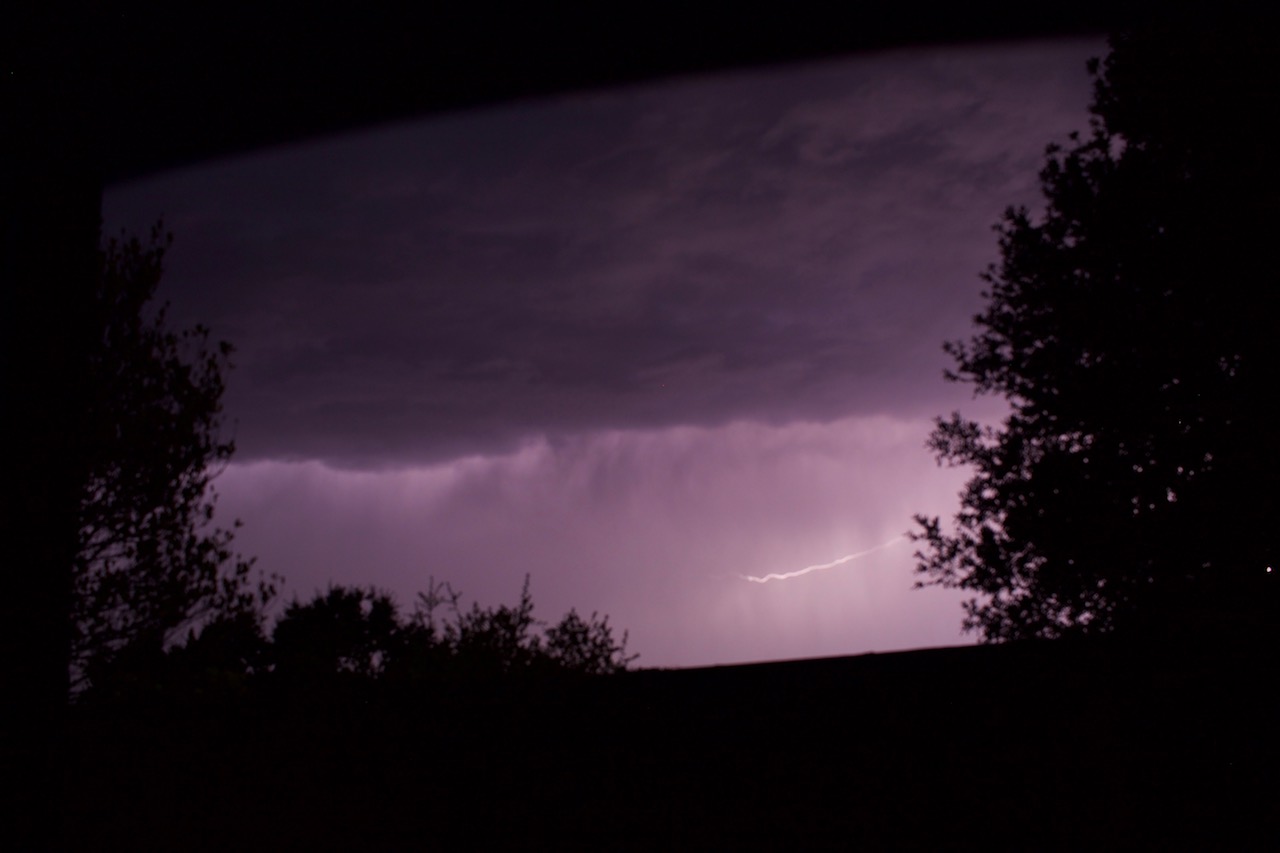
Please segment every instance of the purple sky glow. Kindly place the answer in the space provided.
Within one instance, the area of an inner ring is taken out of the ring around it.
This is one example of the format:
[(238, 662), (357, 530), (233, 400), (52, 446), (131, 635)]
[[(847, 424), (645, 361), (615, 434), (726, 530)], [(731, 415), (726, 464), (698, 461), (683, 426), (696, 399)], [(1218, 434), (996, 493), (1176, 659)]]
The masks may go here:
[[(237, 347), (225, 403), (238, 454), (217, 480), (220, 519), (242, 518), (237, 548), (286, 578), (285, 600), (335, 582), (388, 588), (407, 609), (431, 576), (486, 604), (515, 602), (527, 573), (539, 616), (554, 620), (569, 609), (607, 613), (645, 666), (686, 666), (961, 644), (959, 595), (912, 588), (911, 514), (951, 515), (966, 471), (939, 468), (924, 446), (933, 416), (953, 411), (998, 418), (1000, 405), (943, 381), (943, 341), (966, 336), (981, 305), (979, 272), (998, 256), (992, 227), (1007, 204), (1039, 205), (1036, 176), (1047, 144), (1087, 127), (1087, 59), (1105, 52), (1101, 39), (891, 53), (584, 93), (430, 118), (214, 162), (109, 188), (104, 202), (105, 233), (144, 229), (160, 215), (176, 236), (161, 293), (176, 324), (204, 323)], [(742, 577), (790, 573), (875, 548), (842, 564), (762, 584)]]

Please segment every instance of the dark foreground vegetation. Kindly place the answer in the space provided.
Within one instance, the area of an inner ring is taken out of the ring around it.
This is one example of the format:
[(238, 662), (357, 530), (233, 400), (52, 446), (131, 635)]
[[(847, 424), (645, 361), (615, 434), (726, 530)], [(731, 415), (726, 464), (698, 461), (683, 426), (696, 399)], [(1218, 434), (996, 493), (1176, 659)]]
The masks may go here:
[(1078, 641), (1023, 643), (693, 670), (637, 670), (609, 677), (484, 679), (468, 686), (333, 679), (298, 691), (268, 678), (214, 695), (154, 695), (145, 701), (84, 703), (74, 707), (68, 732), (62, 845), (69, 849), (240, 850), (520, 849), (781, 849), (826, 846), (884, 849), (1264, 849), (1280, 835), (1275, 643), (1136, 643), (1092, 638)]

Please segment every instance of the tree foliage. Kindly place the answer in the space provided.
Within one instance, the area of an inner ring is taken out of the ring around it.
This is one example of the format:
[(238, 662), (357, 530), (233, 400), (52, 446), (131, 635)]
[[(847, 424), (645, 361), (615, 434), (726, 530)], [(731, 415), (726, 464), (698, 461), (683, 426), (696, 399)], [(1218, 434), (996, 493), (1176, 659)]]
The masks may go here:
[(165, 309), (149, 310), (172, 238), (156, 225), (146, 246), (137, 238), (108, 240), (102, 248), (95, 300), (87, 414), (81, 428), (90, 461), (89, 475), (81, 493), (78, 556), (74, 569), (72, 684), (79, 688), (127, 658), (153, 657), (201, 622), (255, 612), (273, 594), (271, 584), (251, 579), (251, 563), (231, 553), (232, 532), (212, 525), (216, 498), (210, 482), (234, 451), (234, 444), (218, 436), (224, 380), (231, 348), (227, 343), (210, 344), (208, 330), (201, 326), (178, 332), (168, 329)]
[(402, 628), (394, 601), (388, 594), (353, 587), (331, 586), (324, 594), (318, 593), (307, 604), (295, 601), (288, 606), (274, 630), (272, 656), (276, 669), (292, 677), (323, 677), (338, 673), (369, 677), (380, 675), (399, 651), (398, 647), (403, 640)]
[(1270, 528), (1276, 516), (1280, 466), (1276, 393), (1280, 372), (1275, 340), (1277, 291), (1270, 249), (1280, 199), (1277, 163), (1265, 126), (1278, 107), (1272, 28), (1172, 23), (1113, 38), (1106, 62), (1091, 64), (1095, 84), (1090, 131), (1064, 149), (1051, 145), (1040, 178), (1047, 207), (1037, 218), (1024, 208), (1008, 210), (998, 229), (1001, 260), (985, 273), (987, 304), (971, 340), (946, 345), (957, 366), (947, 377), (1008, 400), (1011, 412), (998, 429), (955, 415), (938, 421), (929, 444), (940, 460), (974, 467), (951, 531), (936, 518), (917, 517), (921, 582), (970, 591), (964, 626), (989, 641), (1150, 627), (1155, 623), (1271, 619), (1275, 608), (1267, 574), (1276, 554)]
[(348, 677), (424, 683), (437, 679), (487, 679), (554, 674), (605, 675), (623, 671), (636, 657), (626, 653), (626, 635), (616, 641), (606, 618), (581, 619), (572, 609), (560, 622), (550, 626), (535, 617), (527, 577), (517, 605), (460, 607), (460, 595), (447, 584), (430, 583), (411, 614), (402, 617), (392, 595), (372, 588), (333, 586), (304, 603), (294, 600), (276, 624), (269, 653), (274, 673), (282, 679), (309, 681)]

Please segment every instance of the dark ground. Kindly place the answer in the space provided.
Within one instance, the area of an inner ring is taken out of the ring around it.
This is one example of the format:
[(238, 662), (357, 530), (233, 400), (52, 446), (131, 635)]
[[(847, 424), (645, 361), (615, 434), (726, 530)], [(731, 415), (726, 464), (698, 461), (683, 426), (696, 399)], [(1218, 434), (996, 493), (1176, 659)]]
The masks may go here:
[(1099, 849), (1275, 850), (1280, 834), (1274, 643), (1157, 646), (1110, 642), (959, 648), (706, 669), (637, 671), (617, 679), (574, 684), (492, 687), (468, 697), (332, 691), (290, 697), (265, 693), (215, 707), (168, 706), (76, 712), (72, 721), (63, 840), (66, 849), (165, 850), (569, 848), (689, 849), (798, 848), (1094, 850)]

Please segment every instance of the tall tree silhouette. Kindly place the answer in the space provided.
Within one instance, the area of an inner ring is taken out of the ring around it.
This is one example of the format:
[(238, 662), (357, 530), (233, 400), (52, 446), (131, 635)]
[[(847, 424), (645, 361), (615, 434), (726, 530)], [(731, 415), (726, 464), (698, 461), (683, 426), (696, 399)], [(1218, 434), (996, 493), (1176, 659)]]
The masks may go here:
[(1225, 624), (1272, 619), (1274, 596), (1267, 574), (1278, 554), (1270, 529), (1277, 515), (1280, 480), (1276, 287), (1271, 252), (1280, 184), (1266, 123), (1280, 109), (1274, 59), (1274, 25), (1225, 19), (1170, 22), (1112, 39), (1109, 57), (1090, 66), (1096, 78), (1090, 131), (1065, 150), (1051, 146), (1040, 178), (1047, 208), (1040, 217), (1012, 208), (998, 227), (1002, 260), (984, 274), (989, 286), (974, 338), (945, 346), (957, 366), (947, 377), (1007, 399), (1012, 411), (997, 429), (954, 415), (938, 421), (929, 443), (941, 461), (974, 466), (952, 530), (935, 518), (917, 517), (921, 582), (970, 590), (964, 627), (991, 641), (1175, 624)]
[(210, 480), (233, 453), (234, 444), (218, 437), (225, 370), (231, 350), (229, 343), (210, 345), (205, 327), (176, 332), (167, 329), (165, 309), (150, 311), (149, 305), (160, 279), (164, 254), (172, 239), (156, 225), (147, 246), (136, 238), (107, 241), (101, 251), (98, 285), (94, 295), (86, 415), (80, 431), (90, 467), (80, 499), (79, 549), (74, 571), (72, 668), (75, 687), (127, 659), (153, 658), (199, 620), (250, 611), (272, 594), (270, 584), (252, 585), (250, 562), (231, 553), (231, 531), (212, 527), (215, 503)]

